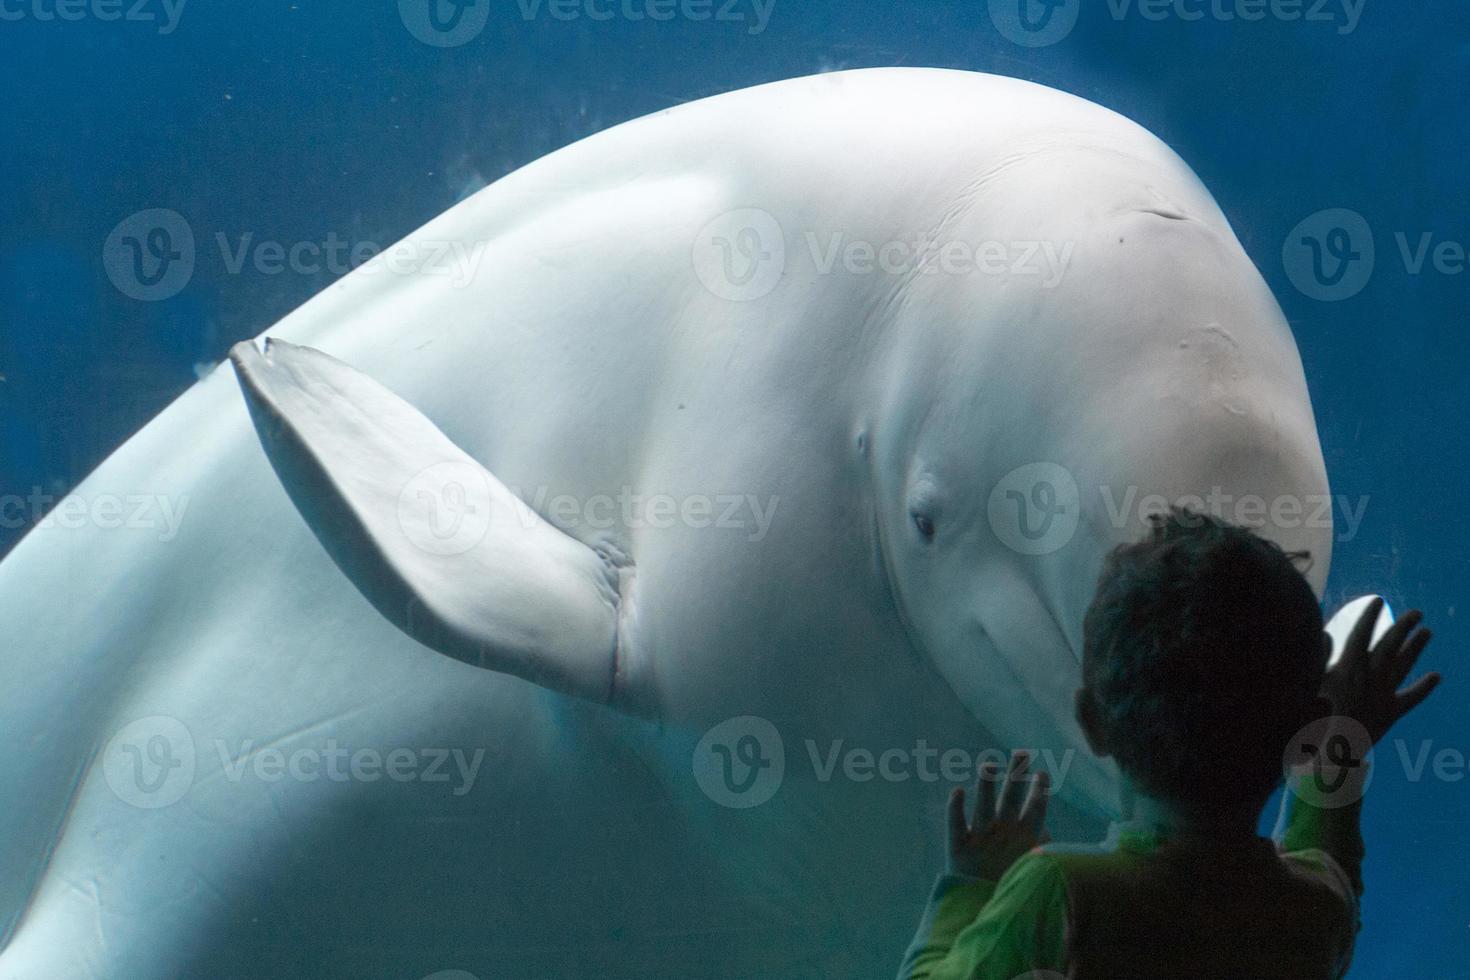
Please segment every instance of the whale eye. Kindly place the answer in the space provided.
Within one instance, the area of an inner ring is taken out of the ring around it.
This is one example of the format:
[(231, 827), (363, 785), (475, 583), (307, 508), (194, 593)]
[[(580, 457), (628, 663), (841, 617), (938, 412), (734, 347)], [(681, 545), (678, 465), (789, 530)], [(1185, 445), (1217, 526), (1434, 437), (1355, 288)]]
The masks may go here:
[(915, 512), (912, 516), (913, 522), (916, 528), (923, 537), (927, 539), (932, 539), (935, 534), (935, 526), (933, 520), (925, 514)]

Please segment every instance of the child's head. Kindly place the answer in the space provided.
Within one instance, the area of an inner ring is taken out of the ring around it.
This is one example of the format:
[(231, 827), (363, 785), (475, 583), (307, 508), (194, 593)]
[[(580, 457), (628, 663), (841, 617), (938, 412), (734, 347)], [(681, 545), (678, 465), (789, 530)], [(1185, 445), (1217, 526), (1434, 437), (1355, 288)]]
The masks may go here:
[(1110, 755), (1144, 792), (1202, 814), (1264, 802), (1281, 778), (1283, 753), (1293, 733), (1322, 712), (1318, 698), (1326, 663), (1322, 615), (1313, 592), (1297, 565), (1307, 556), (1289, 553), (1247, 530), (1195, 512), (1178, 510), (1156, 516), (1145, 540), (1117, 548), (1107, 560), (1084, 624), (1083, 686), (1078, 693), (1078, 717), (1097, 750)]

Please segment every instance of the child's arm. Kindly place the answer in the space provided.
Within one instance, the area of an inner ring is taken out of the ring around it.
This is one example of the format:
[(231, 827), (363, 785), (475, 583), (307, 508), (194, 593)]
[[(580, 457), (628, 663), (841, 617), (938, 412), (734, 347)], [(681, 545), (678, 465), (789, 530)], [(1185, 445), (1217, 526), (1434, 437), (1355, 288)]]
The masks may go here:
[(1065, 886), (1056, 867), (1043, 855), (1029, 852), (1045, 839), (1044, 824), (1049, 782), (1046, 772), (1028, 777), (1029, 757), (1019, 753), (1013, 759), (997, 801), (995, 785), (1002, 779), (998, 767), (989, 763), (980, 770), (974, 822), (966, 821), (963, 790), (956, 790), (950, 800), (948, 827), (949, 855), (947, 872), (937, 883), (916, 936), (899, 971), (900, 980), (1009, 980), (1031, 969), (1059, 968), (1063, 949), (1066, 908)]
[[(1289, 786), (1291, 814), (1280, 846), (1285, 856), (1316, 875), (1341, 898), (1353, 923), (1343, 951), (1344, 970), (1358, 926), (1358, 901), (1363, 891), (1361, 872), (1364, 848), (1359, 826), (1363, 791), (1367, 778), (1367, 750), (1384, 736), (1396, 722), (1420, 704), (1438, 685), (1441, 676), (1432, 672), (1399, 691), (1431, 637), (1430, 631), (1417, 629), (1423, 615), (1415, 609), (1400, 619), (1370, 648), (1372, 632), (1384, 603), (1380, 599), (1369, 605), (1353, 629), (1340, 658), (1324, 680), (1323, 693), (1332, 703), (1336, 718), (1313, 741), (1314, 764), (1311, 771), (1294, 775)], [(1324, 853), (1332, 862), (1319, 859)]]
[(1370, 641), (1384, 602), (1380, 598), (1367, 607), (1348, 638), (1338, 662), (1326, 675), (1321, 693), (1331, 702), (1335, 717), (1312, 741), (1319, 743), (1307, 748), (1313, 756), (1312, 771), (1295, 775), (1289, 788), (1294, 798), (1291, 817), (1282, 842), (1286, 851), (1321, 850), (1330, 855), (1348, 874), (1358, 895), (1362, 890), (1360, 871), (1364, 848), (1359, 831), (1359, 817), (1368, 764), (1366, 754), (1400, 719), (1424, 701), (1437, 685), (1441, 675), (1432, 672), (1399, 691), (1432, 636), (1428, 630), (1418, 628), (1423, 613), (1411, 610), (1388, 629), (1376, 645)]

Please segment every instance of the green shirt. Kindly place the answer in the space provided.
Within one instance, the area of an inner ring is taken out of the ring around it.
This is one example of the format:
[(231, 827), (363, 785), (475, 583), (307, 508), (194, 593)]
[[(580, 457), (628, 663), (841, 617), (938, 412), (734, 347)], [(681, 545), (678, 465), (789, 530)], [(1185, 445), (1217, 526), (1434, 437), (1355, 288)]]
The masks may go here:
[(1166, 837), (1149, 828), (1119, 823), (1101, 846), (1047, 846), (1021, 857), (997, 883), (949, 875), (938, 880), (916, 937), (903, 961), (899, 980), (1017, 980), (1037, 971), (1054, 971), (1059, 978), (1232, 978), (1309, 980), (1341, 977), (1346, 972), (1357, 931), (1362, 845), (1358, 830), (1359, 803), (1327, 811), (1297, 801), (1281, 846), (1252, 835), (1230, 840), (1186, 836)]

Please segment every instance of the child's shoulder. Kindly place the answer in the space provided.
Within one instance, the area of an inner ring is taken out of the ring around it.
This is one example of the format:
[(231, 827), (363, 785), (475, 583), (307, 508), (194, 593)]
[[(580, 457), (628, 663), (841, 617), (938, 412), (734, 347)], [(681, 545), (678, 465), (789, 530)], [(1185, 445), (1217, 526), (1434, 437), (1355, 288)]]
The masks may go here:
[(1129, 880), (1146, 875), (1153, 865), (1163, 841), (1157, 834), (1122, 824), (1113, 824), (1103, 840), (1095, 842), (1048, 842), (1031, 853), (1036, 859), (1049, 865), (1050, 872), (1065, 882), (1069, 888), (1090, 883), (1105, 884)]
[(1163, 838), (1155, 832), (1135, 825), (1115, 823), (1110, 826), (1106, 835), (1102, 840), (1094, 842), (1048, 842), (1036, 850), (1062, 860), (1091, 858), (1124, 860), (1154, 854), (1163, 842)]
[(1106, 856), (1115, 853), (1115, 849), (1109, 846), (1104, 842), (1086, 843), (1072, 842), (1047, 842), (1032, 853), (1053, 857), (1090, 856)]

